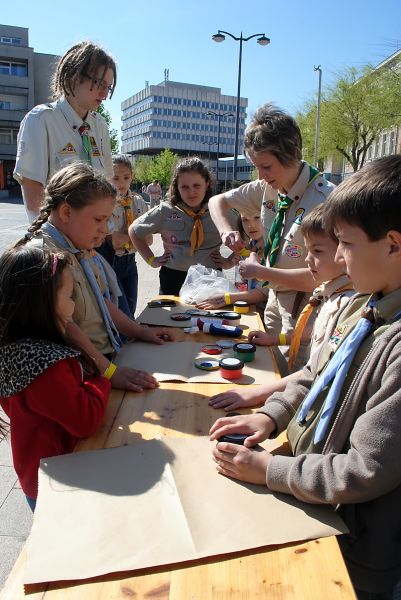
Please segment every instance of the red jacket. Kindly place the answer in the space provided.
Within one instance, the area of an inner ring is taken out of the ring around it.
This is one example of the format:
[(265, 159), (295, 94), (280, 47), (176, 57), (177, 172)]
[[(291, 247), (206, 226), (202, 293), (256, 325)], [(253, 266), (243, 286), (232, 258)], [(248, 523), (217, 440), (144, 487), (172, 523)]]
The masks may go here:
[(10, 420), (11, 440), (14, 467), (24, 492), (28, 497), (36, 498), (38, 490), (38, 469), (40, 459), (72, 452), (79, 438), (91, 436), (100, 424), (105, 411), (111, 386), (109, 381), (101, 376), (93, 376), (83, 379), (81, 364), (76, 358), (67, 358), (51, 365), (18, 394), (5, 398), (0, 398), (0, 403)]

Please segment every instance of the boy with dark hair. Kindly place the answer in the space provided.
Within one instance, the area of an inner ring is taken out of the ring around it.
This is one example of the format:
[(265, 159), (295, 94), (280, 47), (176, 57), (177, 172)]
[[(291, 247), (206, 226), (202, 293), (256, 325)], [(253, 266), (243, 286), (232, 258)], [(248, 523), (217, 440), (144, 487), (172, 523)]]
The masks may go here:
[[(253, 483), (266, 484), (272, 491), (291, 494), (304, 502), (334, 504), (351, 532), (340, 537), (339, 542), (359, 599), (389, 599), (401, 573), (401, 441), (399, 429), (401, 417), (401, 156), (391, 156), (370, 163), (341, 184), (331, 195), (326, 205), (325, 219), (328, 227), (333, 226), (339, 243), (336, 259), (345, 261), (347, 272), (359, 294), (355, 296), (341, 313), (315, 368), (305, 368), (297, 382), (288, 384), (285, 393), (274, 394), (257, 414), (219, 419), (211, 429), (211, 440), (232, 432), (248, 434), (244, 447), (223, 443), (217, 444), (214, 455), (219, 473)], [(286, 430), (293, 456), (274, 456), (266, 451), (254, 452), (250, 448), (265, 439)]]

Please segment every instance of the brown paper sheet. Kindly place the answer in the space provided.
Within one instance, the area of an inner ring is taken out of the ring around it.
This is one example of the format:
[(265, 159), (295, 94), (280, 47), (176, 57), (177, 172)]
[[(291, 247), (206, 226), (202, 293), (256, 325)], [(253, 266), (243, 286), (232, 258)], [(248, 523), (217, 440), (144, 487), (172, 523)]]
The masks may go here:
[(247, 384), (261, 384), (276, 378), (272, 355), (266, 347), (257, 347), (254, 361), (244, 365), (242, 377), (236, 380), (225, 380), (220, 375), (220, 369), (216, 371), (206, 371), (198, 369), (194, 364), (194, 360), (201, 358), (208, 360), (218, 360), (222, 358), (235, 356), (233, 350), (224, 350), (219, 356), (211, 356), (201, 352), (201, 348), (206, 344), (197, 342), (177, 342), (160, 345), (151, 345), (142, 341), (124, 345), (114, 362), (119, 366), (125, 366), (148, 371), (159, 381), (176, 381), (196, 383), (210, 383)]
[(330, 507), (304, 504), (291, 497), (272, 493), (262, 486), (243, 484), (218, 475), (211, 457), (212, 444), (207, 438), (187, 439), (168, 438), (162, 441), (152, 440), (118, 448), (59, 456), (42, 461), (39, 476), (39, 498), (27, 549), (27, 560), (24, 583), (82, 579), (113, 572), (163, 565), (258, 547), (335, 535), (347, 531), (343, 523)]
[[(150, 325), (165, 326), (183, 328), (191, 326), (191, 321), (174, 321), (170, 318), (172, 314), (182, 313), (188, 310), (193, 310), (197, 308), (192, 305), (180, 304), (174, 307), (167, 307), (145, 308), (137, 318), (138, 322)], [(254, 310), (245, 314), (241, 314), (241, 319), (239, 325), (244, 330), (255, 330), (260, 328), (257, 314)], [(224, 311), (224, 309), (220, 309), (216, 311), (209, 311), (212, 317), (214, 313)], [(232, 309), (227, 309), (227, 311), (232, 312)]]

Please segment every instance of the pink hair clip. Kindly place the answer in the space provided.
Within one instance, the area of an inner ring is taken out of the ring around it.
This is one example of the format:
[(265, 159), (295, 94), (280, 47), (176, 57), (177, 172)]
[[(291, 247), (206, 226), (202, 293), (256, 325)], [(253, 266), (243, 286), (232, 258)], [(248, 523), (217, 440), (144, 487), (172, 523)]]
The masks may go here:
[(52, 253), (51, 256), (51, 274), (53, 277), (56, 271), (58, 262), (58, 258), (57, 254)]

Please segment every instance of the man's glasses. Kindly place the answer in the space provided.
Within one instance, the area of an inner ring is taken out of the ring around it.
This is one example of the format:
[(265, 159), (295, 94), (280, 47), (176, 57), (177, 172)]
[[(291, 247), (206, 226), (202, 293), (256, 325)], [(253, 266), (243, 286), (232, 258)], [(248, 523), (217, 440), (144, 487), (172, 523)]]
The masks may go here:
[(83, 74), (83, 76), (92, 81), (93, 85), (103, 92), (107, 92), (108, 95), (111, 95), (113, 92), (113, 86), (108, 85), (106, 81), (102, 79), (98, 79), (90, 76), (86, 74)]

